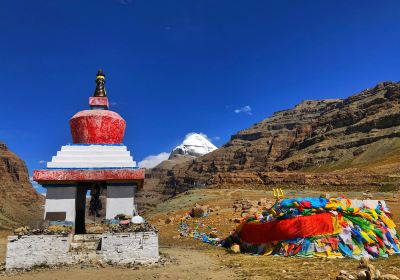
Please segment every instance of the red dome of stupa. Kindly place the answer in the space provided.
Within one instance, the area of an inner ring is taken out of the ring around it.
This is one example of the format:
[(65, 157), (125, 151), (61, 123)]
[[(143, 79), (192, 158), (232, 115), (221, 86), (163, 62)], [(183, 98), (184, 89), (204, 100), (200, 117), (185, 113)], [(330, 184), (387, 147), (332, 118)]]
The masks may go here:
[(76, 114), (71, 118), (70, 123), (71, 131), (74, 144), (121, 144), (123, 140), (126, 124), (125, 120), (117, 113), (109, 110), (84, 110)]
[(126, 125), (125, 121), (118, 113), (108, 110), (108, 100), (104, 86), (105, 80), (105, 76), (101, 70), (99, 70), (96, 77), (97, 86), (93, 97), (90, 97), (89, 104), (91, 106), (91, 110), (86, 110), (76, 113), (70, 120), (70, 124), (71, 132), (74, 144), (122, 144)]

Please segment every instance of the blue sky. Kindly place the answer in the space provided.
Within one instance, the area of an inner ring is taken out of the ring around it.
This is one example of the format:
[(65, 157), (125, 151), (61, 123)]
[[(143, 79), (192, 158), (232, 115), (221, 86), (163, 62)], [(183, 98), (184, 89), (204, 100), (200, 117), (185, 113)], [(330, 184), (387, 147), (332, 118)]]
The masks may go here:
[(383, 81), (400, 81), (400, 1), (315, 1), (311, 0), (241, 1), (190, 0), (180, 1), (94, 0), (46, 0), (1, 0), (0, 5), (0, 86), (1, 106), (0, 139), (27, 162), (30, 171), (42, 167), (61, 146), (71, 142), (68, 120), (75, 113), (88, 107), (87, 101), (94, 89), (94, 76), (98, 68), (103, 68), (107, 76), (107, 93), (113, 105), (111, 109), (120, 113), (128, 123), (124, 141), (138, 162), (147, 156), (171, 151), (190, 132), (203, 132), (218, 146), (227, 142), (232, 134), (269, 116), (275, 111), (291, 107), (302, 100), (345, 97)]

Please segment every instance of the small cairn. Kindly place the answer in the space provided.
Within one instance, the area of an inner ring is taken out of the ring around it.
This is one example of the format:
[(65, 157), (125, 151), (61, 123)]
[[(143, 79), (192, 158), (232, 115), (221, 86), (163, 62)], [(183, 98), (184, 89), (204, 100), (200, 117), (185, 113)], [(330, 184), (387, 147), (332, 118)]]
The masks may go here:
[(352, 275), (348, 272), (344, 270), (341, 270), (339, 274), (336, 278), (336, 280), (399, 280), (400, 278), (392, 274), (383, 274), (371, 264), (369, 258), (365, 257), (363, 257), (360, 261), (359, 268), (363, 269), (358, 273), (357, 277), (356, 277)]

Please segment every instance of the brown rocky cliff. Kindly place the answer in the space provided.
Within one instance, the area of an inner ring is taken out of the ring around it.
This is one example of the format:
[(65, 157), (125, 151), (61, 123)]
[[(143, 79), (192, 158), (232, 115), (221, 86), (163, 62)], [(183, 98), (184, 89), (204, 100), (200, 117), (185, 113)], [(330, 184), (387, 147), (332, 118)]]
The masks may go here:
[(173, 185), (172, 184), (166, 193), (165, 185), (166, 179), (172, 175), (171, 171), (174, 166), (195, 159), (191, 156), (174, 156), (170, 159), (164, 161), (155, 167), (151, 169), (146, 170), (146, 176), (143, 190), (138, 192), (135, 196), (135, 201), (138, 207), (139, 211), (142, 211), (154, 208), (162, 201), (169, 197), (169, 196), (173, 196), (179, 193), (180, 189)]
[(42, 219), (42, 211), (41, 207), (44, 202), (44, 197), (36, 192), (29, 180), (29, 174), (25, 163), (17, 156), (9, 150), (5, 144), (0, 142), (0, 228), (7, 229), (11, 229), (23, 224), (33, 225)]
[(292, 109), (276, 112), (270, 117), (232, 136), (229, 142), (217, 150), (199, 158), (174, 165), (160, 176), (158, 189), (169, 195), (194, 187), (204, 186), (211, 187), (227, 187), (260, 188), (276, 185), (324, 188), (377, 188), (381, 190), (388, 190), (398, 187), (398, 176), (400, 168), (400, 83), (385, 82), (345, 99), (337, 99), (313, 101), (304, 101)]

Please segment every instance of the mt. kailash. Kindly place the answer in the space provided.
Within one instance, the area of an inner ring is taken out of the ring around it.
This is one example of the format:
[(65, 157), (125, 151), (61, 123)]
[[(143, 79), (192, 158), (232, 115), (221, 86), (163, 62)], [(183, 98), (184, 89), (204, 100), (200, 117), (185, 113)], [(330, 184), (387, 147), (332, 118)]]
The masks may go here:
[(197, 157), (202, 156), (211, 152), (218, 148), (208, 140), (205, 135), (196, 133), (187, 134), (183, 142), (179, 145), (173, 149), (168, 159), (173, 159), (174, 157), (181, 156), (190, 156)]

